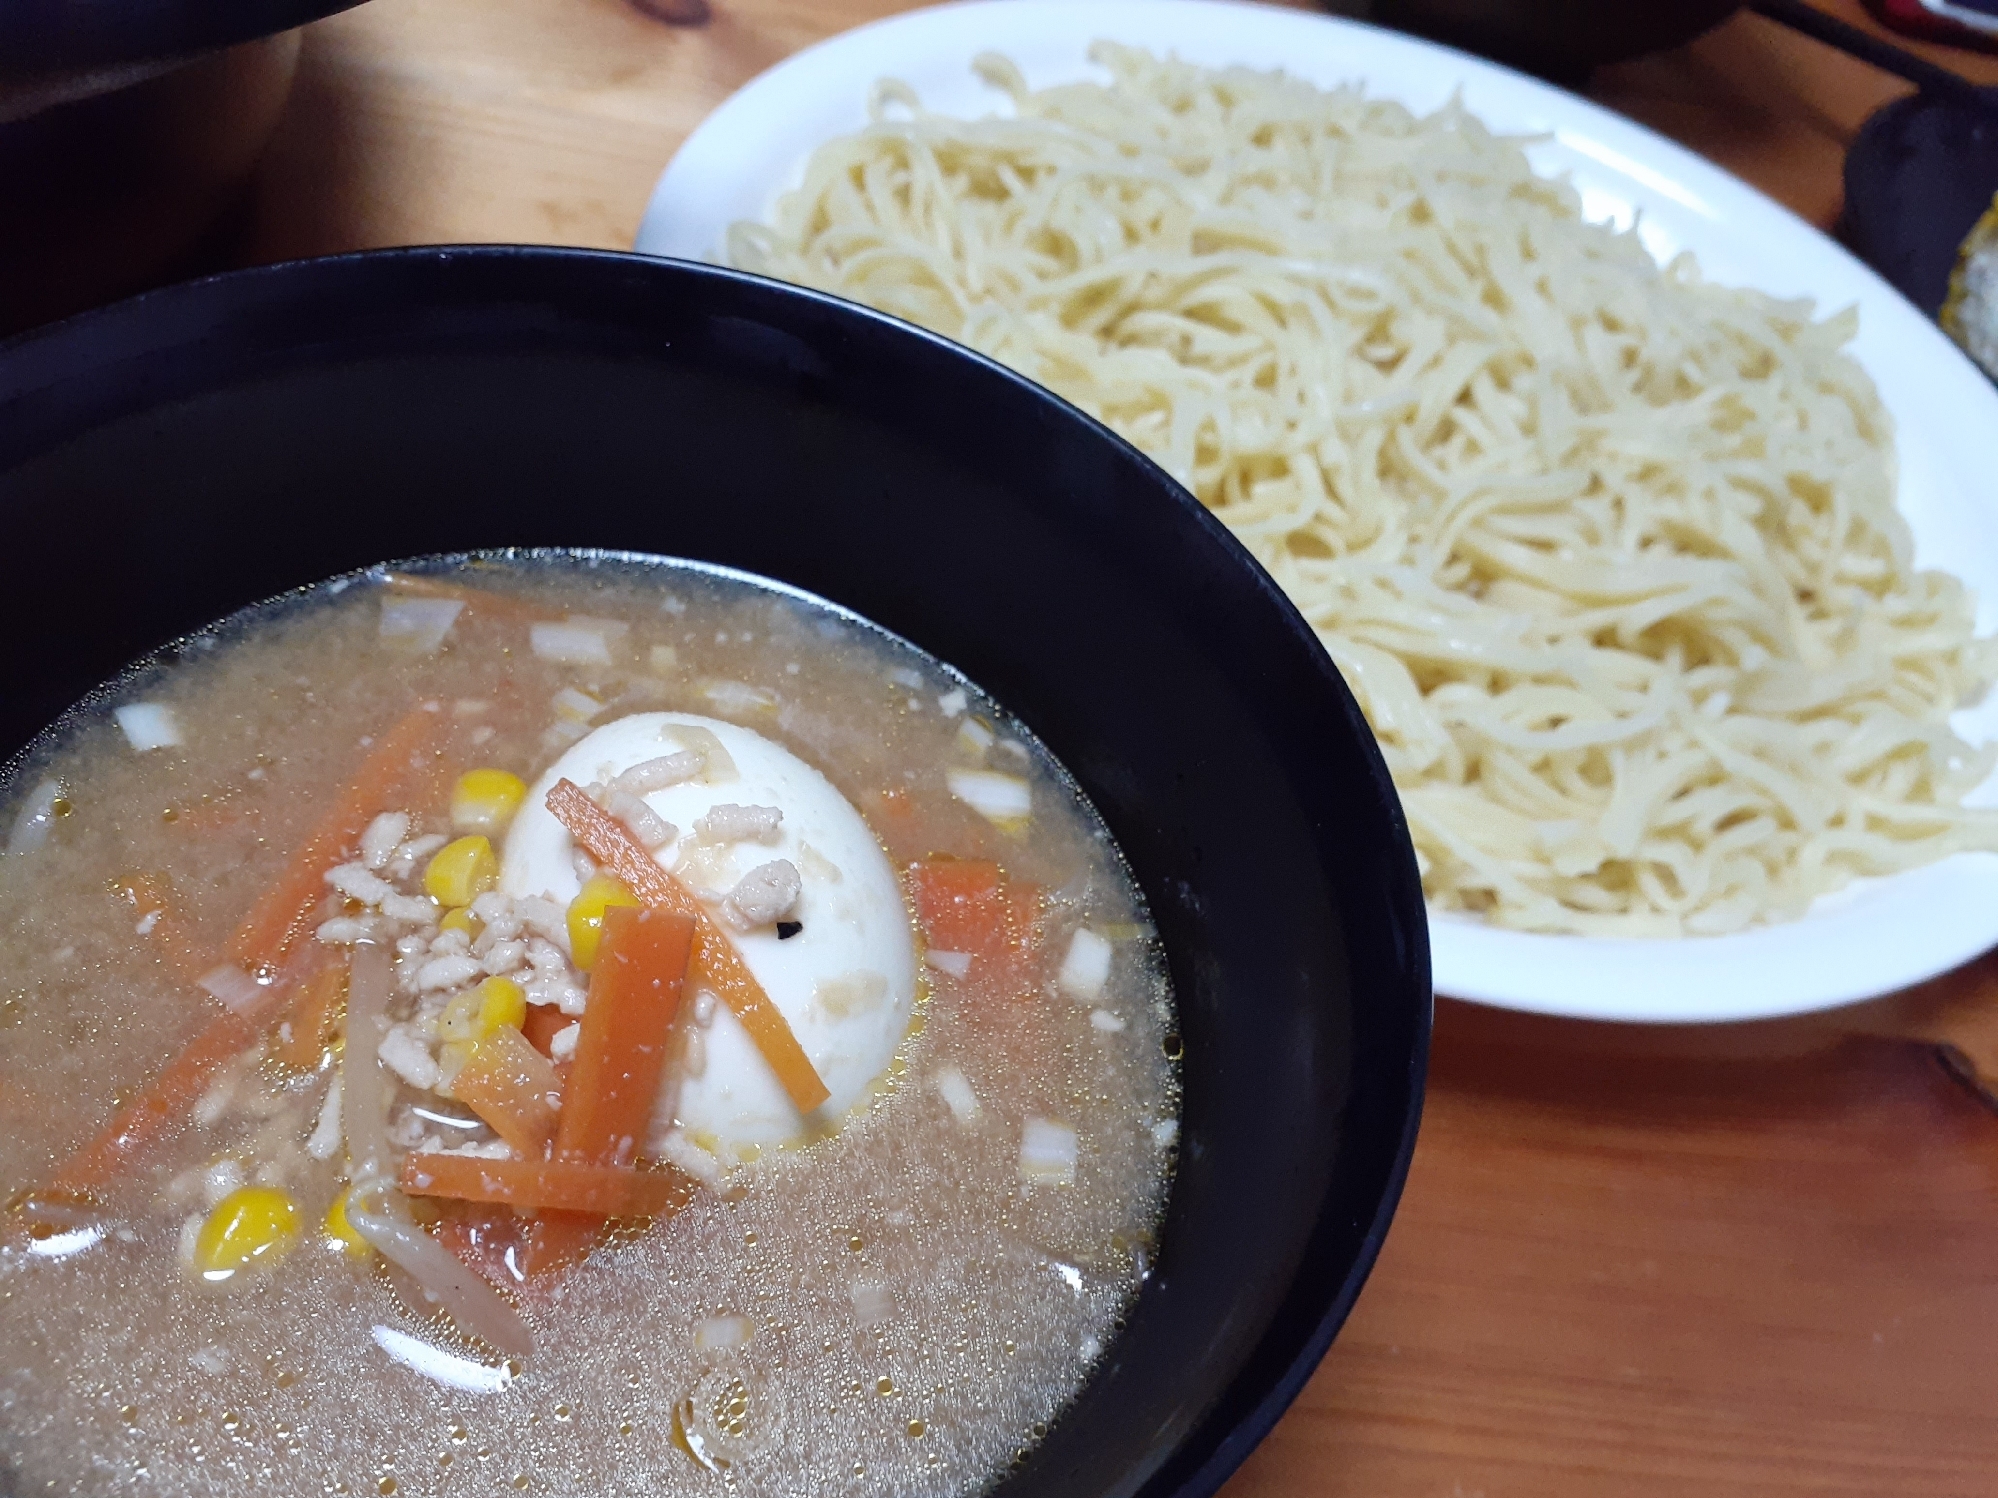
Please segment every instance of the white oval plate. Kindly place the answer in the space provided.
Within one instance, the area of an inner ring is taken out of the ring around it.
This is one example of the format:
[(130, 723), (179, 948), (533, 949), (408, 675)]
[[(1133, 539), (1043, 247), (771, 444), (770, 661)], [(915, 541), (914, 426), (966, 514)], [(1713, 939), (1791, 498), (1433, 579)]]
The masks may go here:
[[(1899, 426), (1900, 502), (1914, 529), (1919, 563), (1948, 566), (1978, 590), (1980, 632), (1998, 625), (1998, 392), (1933, 325), (1855, 258), (1785, 209), (1686, 149), (1578, 97), (1463, 54), (1375, 28), (1313, 14), (1217, 0), (970, 0), (868, 25), (809, 48), (767, 71), (723, 103), (683, 145), (658, 183), (635, 244), (642, 253), (718, 261), (729, 223), (765, 217), (819, 143), (863, 126), (869, 85), (884, 75), (910, 82), (930, 109), (969, 116), (999, 112), (1005, 101), (970, 74), (971, 57), (990, 48), (1012, 56), (1034, 88), (1103, 75), (1086, 61), (1086, 47), (1099, 37), (1173, 52), (1206, 65), (1278, 66), (1323, 86), (1358, 80), (1372, 93), (1426, 113), (1460, 90), (1467, 106), (1498, 132), (1546, 136), (1528, 150), (1537, 171), (1571, 177), (1589, 218), (1638, 225), (1642, 242), (1659, 258), (1690, 248), (1711, 279), (1819, 301), (1821, 312), (1858, 304), (1862, 321), (1853, 351), (1874, 377)], [(1507, 1007), (1595, 1019), (1678, 1022), (1738, 1020), (1807, 1012), (1878, 995), (1937, 974), (1998, 943), (1998, 855), (1966, 854), (1820, 899), (1801, 920), (1726, 936), (1669, 940), (1540, 936), (1432, 913), (1434, 984), (1445, 994)], [(1998, 737), (1998, 692), (1982, 706), (1957, 715), (1958, 730), (1976, 743)], [(1998, 775), (1971, 799), (1998, 805)]]

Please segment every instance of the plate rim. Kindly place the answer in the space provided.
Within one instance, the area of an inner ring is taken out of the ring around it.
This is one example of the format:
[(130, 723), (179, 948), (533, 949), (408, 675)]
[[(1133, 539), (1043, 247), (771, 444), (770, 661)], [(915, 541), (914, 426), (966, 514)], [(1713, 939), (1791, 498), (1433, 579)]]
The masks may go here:
[[(782, 120), (796, 84), (807, 97), (820, 91), (820, 72), (843, 67), (856, 112), (887, 63), (869, 61), (884, 48), (915, 35), (934, 52), (963, 51), (965, 65), (984, 46), (1005, 50), (1013, 34), (1075, 36), (1081, 43), (1142, 17), (1153, 26), (1155, 50), (1184, 49), (1179, 28), (1208, 21), (1305, 36), (1337, 50), (1342, 40), (1358, 53), (1333, 69), (1292, 69), (1325, 87), (1331, 74), (1365, 87), (1370, 96), (1407, 102), (1393, 83), (1377, 87), (1367, 62), (1389, 54), (1408, 67), (1439, 66), (1472, 112), (1483, 114), (1474, 94), (1493, 89), (1547, 116), (1543, 138), (1670, 202), (1721, 234), (1745, 234), (1744, 214), (1808, 249), (1806, 277), (1844, 282), (1833, 288), (1772, 293), (1812, 295), (1820, 309), (1862, 305), (1874, 358), (1921, 369), (1921, 401), (1979, 410), (1998, 431), (1998, 391), (1944, 333), (1877, 272), (1829, 235), (1771, 196), (1685, 145), (1587, 98), (1458, 49), (1350, 18), (1238, 0), (950, 0), (837, 32), (778, 61), (733, 91), (681, 142), (655, 184), (633, 245), (638, 252), (718, 262), (719, 239), (696, 249), (677, 228), (707, 157), (749, 128), (767, 137), (775, 95)], [(1766, 987), (1733, 990), (1726, 1002), (1687, 1001), (1682, 964), (1782, 963), (1785, 933), (1799, 942), (1822, 923), (1811, 916), (1723, 935), (1647, 938), (1547, 935), (1491, 926), (1429, 908), (1435, 991), (1487, 1006), (1580, 1019), (1630, 1023), (1705, 1024), (1788, 1017), (1856, 1004), (1934, 977), (1998, 943), (1998, 854), (1959, 853), (1884, 879), (1855, 881), (1857, 894), (1918, 875), (1955, 884), (1990, 907), (1988, 919), (1958, 925), (1898, 962), (1849, 965), (1804, 982), (1793, 965)], [(1883, 396), (1909, 394), (1911, 381), (1861, 358)], [(796, 181), (802, 155), (762, 189), (765, 209)], [(990, 21), (1008, 35), (965, 41), (963, 33)], [(1956, 506), (1975, 511), (1980, 496), (1954, 483)], [(1908, 426), (1897, 418), (1897, 459), (1904, 458)], [(1658, 211), (1637, 192), (1632, 203), (1639, 216)], [(1691, 245), (1707, 275), (1711, 252)], [(1722, 273), (1721, 284), (1755, 284)]]

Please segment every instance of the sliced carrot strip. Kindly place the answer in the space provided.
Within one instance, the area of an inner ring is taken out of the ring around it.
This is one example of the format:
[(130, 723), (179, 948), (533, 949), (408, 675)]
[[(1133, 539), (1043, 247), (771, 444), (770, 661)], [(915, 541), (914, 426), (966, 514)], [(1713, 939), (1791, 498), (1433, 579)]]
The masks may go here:
[(988, 985), (1013, 982), (1023, 974), (1037, 944), (1041, 897), (1038, 886), (1009, 880), (1001, 866), (989, 860), (935, 857), (912, 864), (905, 877), (927, 945), (933, 950), (966, 954), (974, 960), (970, 976)]
[(347, 968), (342, 964), (318, 969), (302, 984), (293, 1012), (287, 1021), (280, 1025), (278, 1042), (274, 1048), (275, 1058), (283, 1065), (301, 1071), (313, 1070), (320, 1064), (335, 1025), (345, 1006), (348, 980)]
[(927, 943), (935, 949), (987, 957), (1000, 957), (1014, 946), (1011, 904), (1003, 870), (993, 860), (933, 859), (911, 865), (906, 877)]
[(632, 1162), (648, 1131), (665, 1066), (671, 1029), (678, 1012), (696, 924), (684, 915), (655, 908), (612, 908), (605, 912), (603, 938), (591, 982), (555, 1143), (556, 1155), (622, 1165)]
[(251, 972), (280, 965), (302, 933), (308, 916), (325, 895), (324, 873), (342, 860), (377, 813), (434, 799), (445, 766), (439, 752), (449, 724), (445, 714), (418, 707), (412, 710), (374, 745), (352, 780), (253, 909), (227, 945), (228, 957)]
[[(628, 1167), (647, 1135), (665, 1065), (671, 1029), (678, 1012), (695, 934), (693, 918), (654, 907), (636, 909), (615, 907), (605, 912), (603, 932), (554, 1144), (554, 1159)], [(583, 1259), (603, 1226), (602, 1214), (594, 1217), (570, 1211), (551, 1211), (536, 1223), (525, 1257), (526, 1272), (538, 1279)]]
[(116, 1176), (133, 1157), (184, 1123), (222, 1068), (250, 1045), (278, 1007), (282, 997), (275, 984), (257, 1008), (249, 1012), (225, 1011), (212, 1020), (178, 1056), (131, 1101), (123, 1106), (92, 1143), (73, 1156), (50, 1184), (58, 1195), (95, 1192)]
[(523, 1211), (557, 1210), (604, 1220), (668, 1216), (680, 1210), (692, 1199), (696, 1185), (690, 1177), (669, 1167), (656, 1170), (580, 1163), (566, 1160), (498, 1160), (428, 1151), (405, 1156), (398, 1183), (410, 1195), (509, 1205)]
[(595, 860), (628, 886), (646, 905), (681, 913), (696, 921), (692, 970), (715, 990), (730, 1007), (799, 1110), (807, 1113), (823, 1104), (830, 1094), (781, 1012), (768, 997), (730, 941), (685, 887), (659, 865), (623, 825), (595, 804), (581, 788), (564, 778), (548, 793), (546, 806)]
[(161, 874), (137, 873), (121, 876), (113, 882), (115, 890), (130, 902), (147, 939), (184, 980), (196, 982), (216, 965), (196, 946), (171, 884)]
[(551, 1062), (516, 1030), (505, 1026), (479, 1042), (451, 1083), (452, 1095), (472, 1109), (516, 1152), (529, 1159), (541, 1159), (555, 1136), (564, 1091)]
[[(269, 973), (284, 962), (325, 890), (323, 878), (380, 811), (435, 798), (444, 767), (439, 751), (448, 725), (444, 714), (417, 707), (377, 743), (335, 803), (233, 935), (226, 949), (227, 958), (252, 973)], [(60, 1192), (88, 1192), (101, 1189), (129, 1160), (183, 1122), (222, 1066), (249, 1046), (299, 988), (302, 974), (267, 984), (253, 1008), (220, 1014), (90, 1142), (67, 1162), (51, 1186)]]
[(543, 1055), (552, 1057), (553, 1036), (575, 1021), (552, 1005), (529, 1005), (520, 1031), (532, 1047)]

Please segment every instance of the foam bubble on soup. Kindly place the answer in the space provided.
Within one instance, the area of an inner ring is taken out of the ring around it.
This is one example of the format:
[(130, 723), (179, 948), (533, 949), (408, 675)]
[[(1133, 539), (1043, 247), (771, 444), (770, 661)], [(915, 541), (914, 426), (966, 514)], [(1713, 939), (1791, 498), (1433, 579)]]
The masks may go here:
[(778, 1492), (838, 1483), (937, 1496), (979, 1491), (1055, 1421), (1110, 1341), (1151, 1261), (1178, 1132), (1171, 993), (1145, 904), (1095, 812), (1025, 727), (943, 664), (835, 610), (744, 578), (687, 566), (543, 555), (366, 575), (250, 611), (71, 712), (0, 784), (0, 919), (8, 958), (0, 1021), (0, 1463), (25, 1489), (412, 1492), (466, 1483), (592, 1494), (710, 1491), (718, 1477)]

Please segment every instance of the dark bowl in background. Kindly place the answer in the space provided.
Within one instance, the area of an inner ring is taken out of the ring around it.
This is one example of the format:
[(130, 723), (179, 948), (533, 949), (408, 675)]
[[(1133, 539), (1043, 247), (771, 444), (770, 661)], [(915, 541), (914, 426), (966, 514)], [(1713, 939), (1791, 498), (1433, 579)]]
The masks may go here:
[(1682, 45), (1723, 21), (1740, 8), (1742, 0), (1534, 0), (1374, 0), (1367, 14), (1373, 20), (1462, 48), (1560, 83), (1579, 86), (1595, 67)]
[(1984, 90), (1985, 103), (1921, 91), (1893, 101), (1867, 118), (1847, 151), (1843, 171), (1845, 194), (1838, 235), (1930, 318), (1936, 317), (1944, 304), (1964, 239), (1998, 194), (1998, 87)]
[(0, 635), (18, 643), (0, 707), (0, 759), (124, 662), (253, 600), (383, 558), (511, 545), (606, 547), (723, 562), (803, 587), (865, 615), (963, 669), (1034, 728), (1079, 780), (1127, 854), (1169, 950), (1185, 1044), (1183, 1145), (1157, 1265), (1098, 1374), (1001, 1491), (1007, 1494), (1209, 1494), (1267, 1431), (1324, 1354), (1374, 1261), (1404, 1177), (1418, 1119), (1431, 1009), (1424, 906), (1400, 806), (1373, 738), (1328, 656), (1270, 579), (1192, 497), (1128, 445), (1039, 387), (940, 339), (848, 303), (711, 268), (594, 252), (491, 248), (384, 252), (242, 272), (151, 294), (0, 346)]
[(355, 5), (361, 0), (0, 0), (0, 336), (197, 269), (211, 268), (289, 96), (300, 44), (294, 28)]

